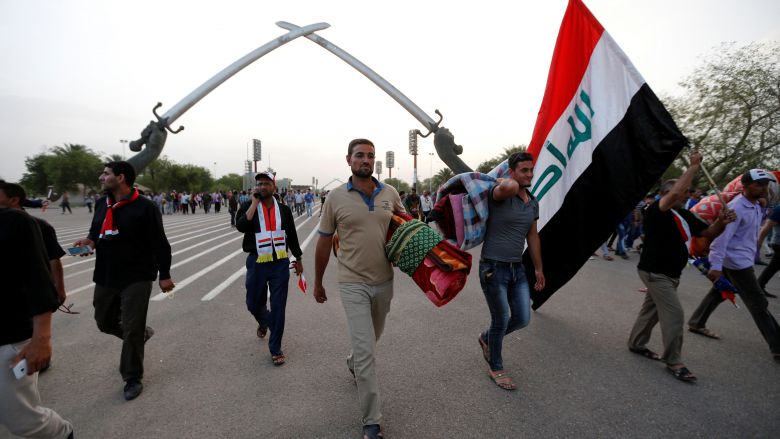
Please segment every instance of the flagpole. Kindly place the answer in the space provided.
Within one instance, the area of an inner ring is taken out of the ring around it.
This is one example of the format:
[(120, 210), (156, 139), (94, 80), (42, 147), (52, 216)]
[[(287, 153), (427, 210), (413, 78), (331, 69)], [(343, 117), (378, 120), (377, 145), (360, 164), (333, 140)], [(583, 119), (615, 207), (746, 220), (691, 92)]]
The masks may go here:
[(704, 173), (712, 188), (715, 192), (720, 203), (726, 208), (727, 204), (722, 197), (720, 190), (717, 188), (716, 184), (712, 178), (710, 174), (706, 168), (703, 163), (700, 163), (700, 168)]

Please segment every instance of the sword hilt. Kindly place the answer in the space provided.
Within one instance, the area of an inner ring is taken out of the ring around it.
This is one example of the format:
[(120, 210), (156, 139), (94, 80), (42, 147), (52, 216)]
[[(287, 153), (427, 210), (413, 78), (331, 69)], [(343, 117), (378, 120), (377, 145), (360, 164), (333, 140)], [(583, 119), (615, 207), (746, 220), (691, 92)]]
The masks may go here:
[(443, 120), (443, 116), (440, 111), (436, 108), (435, 113), (439, 116), (439, 120), (435, 123), (433, 127), (427, 127), (429, 128), (428, 132), (424, 135), (422, 134), (420, 130), (416, 130), (417, 133), (420, 137), (425, 138), (429, 136), (430, 134), (434, 133), (438, 130), (439, 126)]
[(151, 121), (149, 125), (143, 130), (139, 139), (129, 142), (129, 149), (134, 152), (139, 152), (142, 148), (147, 143), (152, 132), (151, 124), (155, 124), (171, 133), (175, 134), (180, 132), (185, 128), (181, 125), (177, 130), (172, 130), (169, 125), (167, 119), (160, 116), (156, 111), (163, 105), (159, 101), (154, 107), (152, 111), (158, 121)]

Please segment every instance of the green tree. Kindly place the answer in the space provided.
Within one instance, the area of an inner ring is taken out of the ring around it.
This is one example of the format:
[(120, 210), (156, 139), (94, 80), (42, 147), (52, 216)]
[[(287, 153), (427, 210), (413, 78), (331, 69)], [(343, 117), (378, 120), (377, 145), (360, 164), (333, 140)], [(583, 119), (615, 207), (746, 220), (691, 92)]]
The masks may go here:
[(406, 182), (397, 178), (384, 178), (384, 183), (394, 187), (398, 192), (404, 191), (408, 193), (411, 189), (410, 185)]
[(55, 191), (60, 193), (77, 189), (79, 184), (83, 184), (85, 191), (95, 188), (98, 183), (98, 177), (102, 169), (103, 162), (100, 156), (84, 145), (72, 144), (65, 144), (64, 146), (51, 148), (50, 152), (37, 155), (32, 158), (28, 157), (25, 161), (27, 172), (23, 175), (22, 182), (32, 193), (45, 193), (49, 185), (53, 186)]
[(455, 175), (450, 168), (446, 167), (440, 170), (433, 176), (432, 181), (432, 187), (434, 192), (443, 184)]
[(27, 157), (25, 160), (25, 165), (27, 170), (20, 181), (20, 183), (30, 195), (35, 194), (46, 194), (48, 191), (49, 180), (47, 179), (46, 168), (47, 161), (51, 159), (51, 155), (45, 153), (41, 153), (32, 157)]
[[(780, 87), (780, 42), (753, 43), (740, 48), (732, 43), (722, 45), (704, 58), (704, 62), (680, 83), (685, 93), (679, 97), (666, 98), (667, 107), (682, 131), (704, 155), (705, 163), (716, 182), (721, 187), (736, 176), (751, 168), (779, 169), (780, 165)], [(688, 152), (684, 151), (678, 160), (678, 167), (684, 169), (687, 165)]]
[(522, 152), (527, 150), (527, 145), (512, 145), (512, 146), (504, 148), (504, 150), (501, 154), (483, 162), (478, 165), (477, 171), (483, 173), (487, 173), (493, 169), (498, 165), (505, 160), (512, 154), (518, 152)]
[(219, 178), (215, 183), (215, 189), (220, 191), (239, 190), (242, 188), (243, 182), (243, 177), (235, 173), (230, 173)]

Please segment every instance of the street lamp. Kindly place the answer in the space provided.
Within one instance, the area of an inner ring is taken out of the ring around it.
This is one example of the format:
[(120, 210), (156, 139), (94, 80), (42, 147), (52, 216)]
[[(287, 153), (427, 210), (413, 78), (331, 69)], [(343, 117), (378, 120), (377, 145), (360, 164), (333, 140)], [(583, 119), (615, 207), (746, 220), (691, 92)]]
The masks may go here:
[(119, 140), (119, 141), (122, 145), (122, 159), (124, 160), (126, 159), (125, 152), (125, 144), (126, 144), (130, 141), (126, 140)]
[(215, 162), (217, 161), (213, 162), (214, 168), (214, 178), (215, 182), (217, 180), (217, 176), (216, 169), (217, 162)]

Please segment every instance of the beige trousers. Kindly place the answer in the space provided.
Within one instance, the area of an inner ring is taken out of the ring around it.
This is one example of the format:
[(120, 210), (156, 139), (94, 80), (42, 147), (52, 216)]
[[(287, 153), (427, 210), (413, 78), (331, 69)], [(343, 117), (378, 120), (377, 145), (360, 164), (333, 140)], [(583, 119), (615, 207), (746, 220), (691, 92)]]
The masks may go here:
[(19, 343), (9, 344), (0, 346), (0, 410), (0, 424), (4, 425), (13, 435), (30, 438), (66, 438), (73, 430), (71, 424), (51, 409), (42, 406), (38, 387), (38, 373), (26, 376), (17, 380), (12, 370), (6, 366), (30, 340)]
[(642, 306), (629, 338), (628, 343), (629, 348), (636, 349), (645, 348), (650, 339), (653, 327), (660, 322), (664, 350), (662, 355), (663, 361), (670, 365), (682, 363), (681, 353), (683, 341), (684, 312), (678, 297), (677, 290), (679, 279), (656, 273), (650, 273), (642, 270), (638, 270), (640, 278), (648, 289)]
[(340, 283), (339, 288), (347, 319), (352, 350), (347, 359), (348, 367), (354, 371), (355, 375), (361, 412), (361, 420), (364, 425), (381, 424), (382, 416), (376, 370), (375, 352), (376, 344), (382, 334), (393, 295), (393, 279), (378, 285), (369, 285), (362, 283)]

